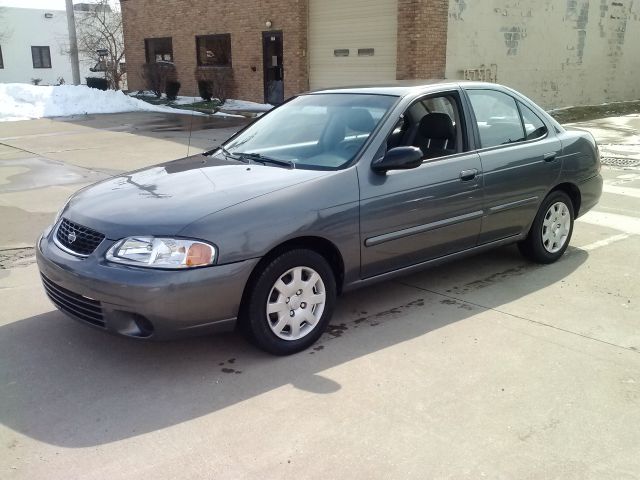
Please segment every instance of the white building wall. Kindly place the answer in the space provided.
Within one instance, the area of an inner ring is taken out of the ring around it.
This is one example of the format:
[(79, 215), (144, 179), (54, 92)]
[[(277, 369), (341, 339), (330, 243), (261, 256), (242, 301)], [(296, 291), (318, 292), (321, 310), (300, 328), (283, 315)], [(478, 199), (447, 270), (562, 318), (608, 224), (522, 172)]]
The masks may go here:
[[(41, 85), (56, 84), (61, 76), (70, 85), (73, 81), (70, 58), (67, 53), (69, 42), (66, 12), (62, 10), (44, 10), (20, 8), (4, 8), (2, 20), (8, 31), (7, 37), (0, 45), (2, 52), (4, 68), (0, 70), (0, 83), (16, 82), (23, 83), (31, 83), (32, 79), (37, 78), (42, 79)], [(33, 68), (31, 46), (50, 46), (51, 68)], [(95, 63), (88, 59), (81, 59), (80, 66), (81, 83), (86, 83), (85, 76), (101, 75), (100, 73), (92, 74), (89, 70)], [(45, 17), (45, 13), (49, 13), (54, 16), (49, 19)]]
[(449, 15), (446, 77), (454, 79), (487, 77), (517, 89), (547, 108), (640, 99), (640, 0), (450, 0)]

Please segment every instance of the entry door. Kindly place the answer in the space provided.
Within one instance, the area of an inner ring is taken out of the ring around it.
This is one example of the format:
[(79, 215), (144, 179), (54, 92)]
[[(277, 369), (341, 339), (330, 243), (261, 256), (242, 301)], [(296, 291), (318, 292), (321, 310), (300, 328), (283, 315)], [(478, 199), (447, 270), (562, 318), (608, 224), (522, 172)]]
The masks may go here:
[(283, 55), (283, 35), (281, 31), (275, 31), (273, 32), (263, 32), (263, 50), (264, 72), (264, 94), (265, 102), (273, 105), (277, 105), (284, 102), (284, 78)]
[(361, 198), (361, 277), (366, 278), (474, 247), (480, 233), (482, 213), (481, 164), (479, 157), (474, 151), (427, 162), (413, 170), (389, 172), (386, 176), (373, 173), (368, 165), (359, 166)]
[(562, 143), (551, 133), (543, 140), (517, 146), (506, 147), (481, 153), (482, 166), (485, 172), (485, 214), (479, 243), (484, 244), (521, 234), (530, 226), (542, 201), (560, 174), (561, 162), (558, 158)]
[(543, 199), (560, 174), (561, 168), (560, 153), (562, 146), (551, 125), (547, 125), (538, 114), (528, 106), (504, 92), (486, 88), (482, 89), (469, 89), (467, 92), (475, 114), (482, 148), (480, 154), (484, 176), (484, 216), (479, 243), (484, 244), (521, 234), (532, 222)]
[(388, 119), (397, 122), (376, 156), (385, 155), (383, 151), (400, 146), (416, 146), (423, 152), (424, 160), (420, 167), (410, 170), (390, 171), (385, 175), (374, 173), (367, 162), (359, 162), (358, 167), (361, 201), (361, 275), (366, 278), (423, 262), (475, 247), (480, 233), (482, 217), (482, 168), (479, 155), (474, 151), (468, 151), (467, 132), (459, 91), (450, 91), (418, 98), (407, 107), (402, 116)]

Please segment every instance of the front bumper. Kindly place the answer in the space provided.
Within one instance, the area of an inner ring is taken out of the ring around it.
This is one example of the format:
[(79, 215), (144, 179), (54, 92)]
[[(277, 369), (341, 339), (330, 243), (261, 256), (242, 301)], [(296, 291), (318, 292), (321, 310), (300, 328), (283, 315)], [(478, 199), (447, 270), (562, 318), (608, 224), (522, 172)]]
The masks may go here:
[(48, 296), (59, 309), (74, 319), (109, 332), (136, 338), (160, 340), (232, 330), (235, 325), (243, 292), (249, 277), (259, 258), (236, 263), (196, 269), (175, 271), (146, 269), (113, 264), (106, 261), (104, 255), (112, 242), (105, 240), (88, 258), (80, 258), (63, 251), (51, 240), (52, 234), (39, 240), (36, 250), (38, 267)]

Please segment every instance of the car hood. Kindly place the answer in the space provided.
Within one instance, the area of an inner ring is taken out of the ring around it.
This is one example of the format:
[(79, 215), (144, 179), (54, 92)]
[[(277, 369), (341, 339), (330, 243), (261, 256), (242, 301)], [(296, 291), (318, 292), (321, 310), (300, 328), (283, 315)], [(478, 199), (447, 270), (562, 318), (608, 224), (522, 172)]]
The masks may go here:
[(243, 163), (202, 155), (197, 155), (110, 178), (82, 190), (72, 198), (63, 214), (65, 218), (98, 231), (113, 240), (133, 235), (176, 235), (189, 224), (203, 217), (260, 196), (331, 174), (333, 172), (292, 169)]

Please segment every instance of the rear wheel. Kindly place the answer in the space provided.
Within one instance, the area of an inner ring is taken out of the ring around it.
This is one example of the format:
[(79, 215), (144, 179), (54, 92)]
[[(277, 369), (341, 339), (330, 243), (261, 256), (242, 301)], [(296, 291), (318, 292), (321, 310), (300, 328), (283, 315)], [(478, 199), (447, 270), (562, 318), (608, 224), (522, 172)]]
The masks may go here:
[(276, 355), (286, 355), (295, 353), (305, 349), (314, 344), (326, 329), (332, 315), (336, 297), (336, 285), (334, 273), (324, 257), (314, 251), (302, 249), (287, 252), (274, 259), (261, 270), (252, 285), (241, 314), (241, 322), (250, 341), (263, 350)]
[(534, 262), (545, 264), (553, 263), (563, 255), (569, 244), (574, 226), (574, 211), (572, 202), (568, 195), (562, 191), (554, 191), (548, 195), (542, 204), (531, 227), (528, 237), (517, 245), (523, 255)]

